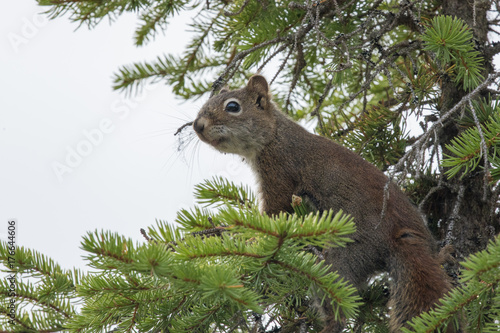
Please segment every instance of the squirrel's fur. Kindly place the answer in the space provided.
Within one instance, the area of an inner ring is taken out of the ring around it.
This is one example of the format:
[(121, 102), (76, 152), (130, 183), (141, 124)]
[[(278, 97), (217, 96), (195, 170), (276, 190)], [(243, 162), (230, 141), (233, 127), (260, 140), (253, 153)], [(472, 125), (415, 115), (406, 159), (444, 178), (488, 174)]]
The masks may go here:
[[(222, 152), (238, 154), (244, 157), (257, 177), (262, 211), (270, 215), (284, 211), (293, 212), (291, 205), (292, 195), (301, 196), (320, 211), (341, 209), (353, 217), (357, 230), (352, 237), (353, 241), (344, 248), (330, 248), (324, 250), (325, 261), (343, 277), (347, 279), (357, 288), (365, 286), (368, 278), (377, 272), (388, 271), (392, 280), (390, 295), (390, 332), (399, 331), (406, 321), (431, 307), (450, 287), (447, 277), (440, 265), (440, 260), (435, 243), (420, 214), (398, 187), (391, 182), (386, 197), (386, 209), (381, 220), (384, 203), (384, 189), (389, 179), (374, 166), (346, 148), (328, 139), (310, 133), (283, 114), (271, 100), (268, 84), (264, 77), (256, 75), (251, 77), (246, 87), (232, 91), (224, 89), (217, 95), (209, 99), (200, 111), (193, 125), (200, 139)], [(325, 333), (337, 330), (342, 326), (331, 318), (325, 318)]]

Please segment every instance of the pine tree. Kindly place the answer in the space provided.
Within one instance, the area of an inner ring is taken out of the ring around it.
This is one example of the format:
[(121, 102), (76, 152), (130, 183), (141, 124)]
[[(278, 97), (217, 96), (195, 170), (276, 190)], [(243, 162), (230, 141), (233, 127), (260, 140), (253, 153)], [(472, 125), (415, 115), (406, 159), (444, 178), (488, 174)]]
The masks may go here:
[[(239, 88), (251, 74), (263, 69), (271, 80), (275, 99), (293, 119), (316, 119), (317, 133), (347, 146), (384, 171), (403, 188), (429, 222), (428, 226), (442, 245), (452, 246), (460, 267), (451, 259), (445, 266), (456, 279), (457, 288), (435, 310), (414, 319), (410, 331), (429, 332), (461, 320), (470, 332), (491, 332), (499, 330), (500, 241), (495, 236), (500, 230), (500, 107), (498, 103), (500, 75), (491, 62), (500, 51), (500, 44), (492, 41), (498, 34), (500, 0), (336, 0), (302, 1), (281, 0), (207, 1), (157, 0), (38, 0), (53, 18), (68, 15), (75, 22), (93, 27), (106, 18), (113, 19), (125, 12), (136, 12), (141, 22), (134, 35), (137, 46), (151, 42), (177, 12), (191, 10), (199, 13), (190, 25), (194, 36), (181, 56), (162, 55), (153, 60), (119, 68), (114, 79), (114, 88), (132, 94), (151, 82), (164, 81), (178, 96), (188, 99), (216, 93), (225, 83)], [(95, 274), (64, 271), (46, 257), (26, 249), (16, 249), (14, 271), (20, 276), (30, 276), (36, 283), (18, 279), (17, 311), (13, 325), (9, 324), (9, 297), (1, 305), (1, 331), (58, 331), (64, 328), (77, 331), (209, 331), (312, 332), (322, 330), (313, 303), (329, 293), (336, 316), (343, 312), (348, 318), (347, 328), (357, 332), (386, 332), (385, 275), (375, 278), (370, 289), (358, 298), (351, 287), (323, 266), (315, 247), (345, 244), (354, 227), (349, 218), (331, 211), (321, 216), (309, 213), (307, 208), (297, 204), (296, 214), (270, 218), (259, 213), (249, 189), (216, 178), (195, 188), (201, 206), (178, 212), (179, 229), (162, 221), (143, 232), (149, 241), (137, 245), (113, 232), (95, 231), (85, 236), (82, 245)], [(8, 244), (1, 244), (0, 257), (10, 271)], [(418, 120), (422, 134), (408, 131), (408, 119)], [(8, 296), (9, 286), (3, 283), (0, 292)], [(278, 63), (277, 68), (269, 68), (271, 60)]]

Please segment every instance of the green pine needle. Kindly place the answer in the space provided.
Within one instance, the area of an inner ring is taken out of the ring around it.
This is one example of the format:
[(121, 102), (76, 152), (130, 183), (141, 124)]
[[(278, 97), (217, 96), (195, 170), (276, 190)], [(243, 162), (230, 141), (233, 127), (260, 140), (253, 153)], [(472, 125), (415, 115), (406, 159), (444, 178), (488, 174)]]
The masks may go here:
[[(445, 154), (445, 158), (442, 162), (442, 166), (448, 168), (446, 175), (451, 178), (461, 173), (461, 177), (463, 177), (476, 169), (480, 165), (482, 158), (484, 158), (481, 146), (481, 138), (477, 127), (470, 127), (460, 135), (454, 138), (446, 147), (450, 152), (450, 154)], [(498, 167), (500, 158), (497, 152), (500, 147), (500, 115), (498, 112), (490, 118), (490, 120), (481, 126), (488, 152), (487, 157), (492, 164), (491, 176), (493, 181), (498, 181)]]
[(474, 49), (473, 37), (472, 32), (464, 22), (460, 19), (449, 16), (437, 16), (432, 19), (431, 24), (426, 30), (425, 34), (422, 37), (425, 43), (425, 49), (436, 54), (436, 59), (444, 65), (456, 67), (455, 74), (455, 82), (458, 84), (462, 83), (464, 90), (470, 90), (475, 88), (484, 78), (481, 73), (483, 64), (483, 60), (479, 52)]
[(221, 177), (216, 177), (211, 180), (207, 180), (203, 183), (195, 186), (195, 196), (200, 204), (207, 206), (213, 205), (217, 207), (225, 203), (229, 203), (236, 206), (249, 207), (253, 207), (256, 205), (256, 201), (255, 197), (248, 187), (241, 185), (237, 186)]

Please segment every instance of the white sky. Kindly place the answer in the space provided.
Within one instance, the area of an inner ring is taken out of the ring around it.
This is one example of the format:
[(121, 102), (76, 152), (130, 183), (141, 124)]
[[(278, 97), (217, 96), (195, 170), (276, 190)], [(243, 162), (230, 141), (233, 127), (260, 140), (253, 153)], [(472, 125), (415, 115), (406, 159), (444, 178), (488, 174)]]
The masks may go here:
[[(110, 26), (106, 20), (93, 30), (82, 27), (75, 31), (77, 25), (64, 18), (49, 21), (39, 14), (45, 10), (33, 1), (17, 1), (9, 3), (9, 9), (0, 13), (0, 239), (6, 240), (8, 219), (18, 219), (17, 244), (34, 249), (54, 259), (64, 268), (85, 267), (79, 242), (85, 233), (97, 229), (110, 230), (142, 242), (139, 229), (155, 224), (155, 218), (173, 222), (178, 209), (194, 206), (193, 185), (216, 174), (225, 175), (237, 183), (254, 183), (249, 170), (238, 157), (221, 155), (205, 145), (191, 143), (181, 154), (177, 153), (178, 142), (173, 134), (178, 127), (193, 118), (205, 100), (183, 102), (174, 98), (170, 87), (160, 84), (147, 91), (144, 95), (127, 99), (124, 95), (112, 90), (112, 75), (122, 65), (153, 59), (164, 53), (181, 52), (189, 39), (184, 20), (177, 20), (170, 25), (165, 34), (143, 48), (136, 48), (133, 43), (133, 33), (137, 23), (134, 15), (126, 15)], [(54, 170), (54, 163), (60, 167), (59, 176)]]

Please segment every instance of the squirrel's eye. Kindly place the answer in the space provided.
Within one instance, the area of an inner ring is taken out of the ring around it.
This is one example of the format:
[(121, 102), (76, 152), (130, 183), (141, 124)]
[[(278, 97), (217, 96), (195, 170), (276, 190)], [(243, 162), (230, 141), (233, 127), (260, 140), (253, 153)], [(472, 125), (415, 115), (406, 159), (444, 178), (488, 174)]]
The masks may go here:
[(241, 108), (239, 104), (238, 103), (234, 101), (231, 101), (226, 104), (225, 109), (226, 112), (235, 113), (240, 112)]

